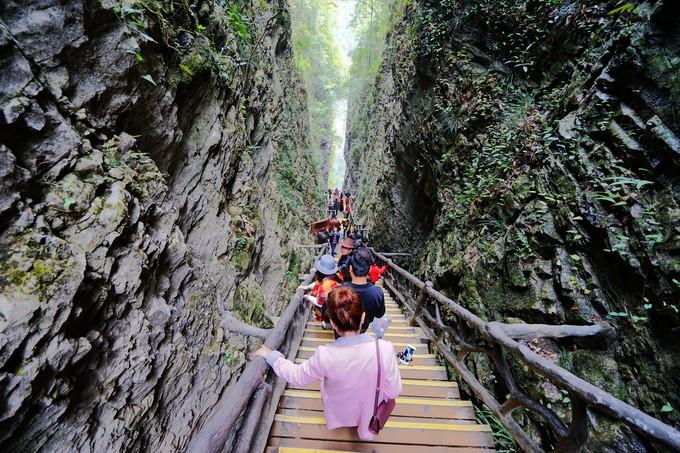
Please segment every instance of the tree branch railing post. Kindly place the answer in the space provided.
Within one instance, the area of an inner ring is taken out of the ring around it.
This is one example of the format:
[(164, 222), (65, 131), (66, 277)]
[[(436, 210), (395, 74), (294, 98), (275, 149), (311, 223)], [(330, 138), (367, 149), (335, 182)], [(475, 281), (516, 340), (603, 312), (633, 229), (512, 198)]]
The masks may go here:
[[(186, 451), (190, 453), (215, 453), (223, 451), (227, 439), (236, 432), (239, 420), (243, 419), (240, 425), (240, 438), (236, 440), (233, 451), (253, 451), (250, 447), (256, 432), (261, 432), (263, 428), (262, 418), (250, 414), (249, 409), (260, 415), (273, 395), (272, 388), (264, 379), (269, 367), (263, 358), (255, 357), (248, 363), (237, 381), (226, 389), (203, 423), (197, 429), (188, 444)], [(297, 349), (300, 337), (289, 331), (296, 326), (304, 328), (304, 323), (295, 323), (309, 311), (303, 301), (303, 290), (297, 290), (274, 328), (267, 330), (264, 345), (273, 350), (281, 348), (288, 338), (298, 339), (298, 344), (287, 344)], [(262, 336), (261, 329), (252, 331), (237, 323), (226, 323), (231, 327), (248, 335)], [(312, 281), (315, 273), (313, 267), (302, 283), (307, 284)], [(317, 259), (326, 251), (325, 247), (317, 257)]]
[[(272, 391), (272, 386), (266, 382), (262, 382), (253, 396), (245, 414), (245, 418), (239, 430), (243, 433), (254, 433), (260, 421), (265, 404), (267, 400), (271, 395)], [(250, 453), (250, 444), (253, 436), (246, 435), (238, 436), (236, 446), (231, 451), (235, 453)]]
[(420, 314), (422, 310), (423, 305), (428, 299), (426, 287), (432, 289), (432, 282), (427, 281), (424, 288), (420, 292), (416, 302), (414, 311), (409, 321), (409, 325), (414, 326), (417, 324), (416, 319)]
[[(449, 363), (478, 399), (490, 409), (513, 436), (523, 450), (529, 452), (543, 452), (542, 448), (512, 416), (513, 411), (522, 408), (528, 410), (540, 417), (557, 440), (556, 452), (575, 452), (580, 450), (588, 438), (588, 409), (623, 423), (638, 433), (675, 450), (680, 450), (680, 431), (658, 420), (587, 382), (531, 350), (528, 346), (520, 342), (540, 337), (549, 338), (599, 338), (610, 342), (616, 334), (610, 325), (603, 323), (587, 326), (527, 324), (506, 324), (498, 322), (486, 322), (397, 265), (385, 255), (375, 252), (377, 257), (387, 263), (389, 269), (385, 276), (385, 286), (412, 314), (410, 321), (420, 327), (433, 345)], [(571, 405), (571, 420), (568, 426), (546, 405), (530, 397), (515, 380), (505, 354), (513, 356), (532, 371), (568, 392)], [(485, 354), (510, 393), (505, 402), (501, 404), (467, 367), (465, 360), (471, 354)], [(446, 307), (447, 320), (452, 319), (456, 328), (443, 324), (440, 307)], [(435, 304), (434, 317), (422, 307), (429, 299)], [(454, 344), (447, 344), (446, 337)]]

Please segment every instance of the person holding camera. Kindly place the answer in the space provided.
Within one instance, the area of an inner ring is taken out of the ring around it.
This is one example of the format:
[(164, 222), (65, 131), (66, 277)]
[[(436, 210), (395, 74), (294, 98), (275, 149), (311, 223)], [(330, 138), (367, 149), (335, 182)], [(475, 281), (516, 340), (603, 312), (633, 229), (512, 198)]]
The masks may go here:
[[(340, 427), (356, 427), (359, 438), (363, 440), (373, 440), (377, 431), (372, 430), (371, 425), (378, 403), (395, 399), (403, 391), (399, 368), (392, 343), (360, 332), (364, 313), (358, 295), (348, 287), (340, 286), (331, 291), (326, 302), (328, 316), (337, 336), (335, 342), (319, 345), (313, 356), (299, 365), (286, 359), (281, 353), (262, 346), (254, 355), (265, 358), (276, 374), (290, 384), (301, 386), (322, 379), (320, 389), (327, 428), (331, 430)], [(376, 380), (379, 384), (377, 390)]]

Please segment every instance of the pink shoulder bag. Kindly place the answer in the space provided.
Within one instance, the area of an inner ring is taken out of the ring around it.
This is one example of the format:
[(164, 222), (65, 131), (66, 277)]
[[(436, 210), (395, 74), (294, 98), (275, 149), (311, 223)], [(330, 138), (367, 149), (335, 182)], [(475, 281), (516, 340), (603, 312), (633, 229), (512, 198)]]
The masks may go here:
[(378, 369), (374, 408), (374, 412), (369, 424), (369, 431), (377, 435), (381, 429), (383, 429), (395, 406), (395, 399), (386, 400), (379, 403), (379, 397), (381, 385), (381, 369), (382, 367), (379, 346), (379, 340), (376, 336), (376, 348)]

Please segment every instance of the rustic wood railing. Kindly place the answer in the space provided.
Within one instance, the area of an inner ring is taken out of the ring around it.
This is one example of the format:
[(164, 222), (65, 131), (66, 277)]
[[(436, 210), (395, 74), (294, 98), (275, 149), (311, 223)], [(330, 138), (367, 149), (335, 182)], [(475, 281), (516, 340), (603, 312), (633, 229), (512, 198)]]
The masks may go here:
[[(389, 269), (385, 277), (385, 287), (412, 313), (411, 322), (419, 326), (479, 400), (493, 412), (526, 452), (542, 452), (543, 448), (511, 415), (519, 408), (527, 409), (541, 418), (555, 437), (548, 443), (557, 452), (577, 452), (586, 443), (589, 428), (588, 409), (624, 423), (635, 431), (676, 451), (680, 451), (680, 432), (578, 377), (531, 350), (528, 345), (520, 341), (535, 338), (598, 337), (605, 341), (613, 337), (615, 331), (606, 324), (589, 326), (561, 326), (526, 324), (507, 324), (496, 322), (486, 322), (433, 288), (431, 282), (424, 282), (397, 265), (386, 256), (376, 252), (388, 265)], [(568, 392), (571, 405), (571, 419), (568, 425), (549, 407), (531, 397), (516, 380), (508, 361), (508, 354), (522, 362), (529, 370), (546, 378), (556, 386)], [(465, 363), (470, 354), (485, 354), (506, 387), (509, 395), (502, 403), (477, 378)], [(442, 307), (446, 310), (447, 324), (442, 321)]]
[[(262, 357), (254, 357), (246, 366), (236, 383), (227, 388), (210, 414), (191, 439), (186, 451), (190, 453), (212, 453), (223, 452), (240, 453), (263, 452), (279, 401), (285, 387), (285, 382), (272, 373), (267, 373), (269, 367)], [(303, 291), (299, 290), (294, 295), (273, 329), (261, 329), (243, 324), (226, 313), (221, 313), (223, 320), (223, 327), (228, 330), (265, 339), (264, 345), (273, 350), (280, 350), (289, 360), (294, 360), (301, 342), (309, 312), (309, 306), (303, 302)], [(311, 283), (316, 269), (312, 268), (309, 273), (301, 279), (303, 286)], [(317, 258), (326, 252), (325, 247)]]

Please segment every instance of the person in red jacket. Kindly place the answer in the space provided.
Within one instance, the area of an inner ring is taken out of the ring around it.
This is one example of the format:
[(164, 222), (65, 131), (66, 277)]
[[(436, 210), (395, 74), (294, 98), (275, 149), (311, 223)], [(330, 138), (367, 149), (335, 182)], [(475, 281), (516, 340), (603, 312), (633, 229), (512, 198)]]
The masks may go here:
[(372, 283), (376, 283), (382, 275), (387, 269), (387, 264), (378, 259), (375, 263), (371, 264), (369, 271), (369, 278)]

